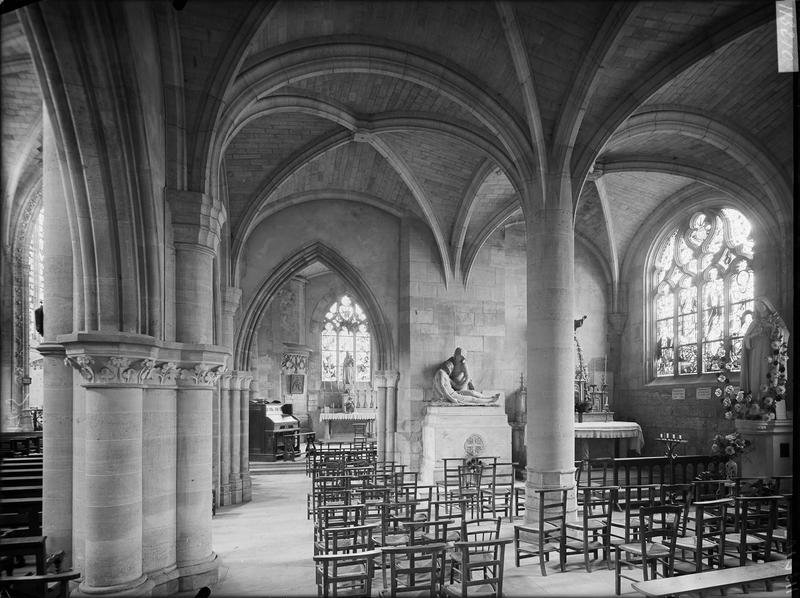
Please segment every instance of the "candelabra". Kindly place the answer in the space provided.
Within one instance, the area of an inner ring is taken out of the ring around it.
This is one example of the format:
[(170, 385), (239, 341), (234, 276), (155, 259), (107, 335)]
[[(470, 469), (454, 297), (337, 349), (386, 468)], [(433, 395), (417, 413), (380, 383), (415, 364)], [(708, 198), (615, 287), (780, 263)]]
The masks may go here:
[(675, 474), (674, 476), (675, 461), (677, 457), (676, 447), (681, 444), (685, 444), (689, 441), (683, 438), (681, 434), (667, 433), (660, 433), (657, 439), (665, 444), (665, 456), (669, 459), (670, 471), (670, 483), (674, 483)]

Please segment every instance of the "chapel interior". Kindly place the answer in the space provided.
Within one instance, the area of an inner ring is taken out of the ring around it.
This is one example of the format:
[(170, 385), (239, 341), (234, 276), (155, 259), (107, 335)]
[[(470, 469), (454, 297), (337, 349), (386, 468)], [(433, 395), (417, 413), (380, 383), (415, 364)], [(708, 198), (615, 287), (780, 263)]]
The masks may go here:
[[(401, 467), (423, 486), (446, 485), (449, 459), (488, 472), (507, 462), (518, 508), (503, 521), (503, 538), (538, 521), (542, 490), (565, 490), (568, 517), (580, 518), (583, 488), (601, 462), (621, 489), (623, 467), (659, 473), (648, 482), (725, 478), (732, 505), (734, 480), (757, 478), (791, 506), (794, 435), (794, 225), (797, 53), (794, 1), (583, 1), (117, 0), (8, 0), (1, 4), (2, 252), (0, 267), (1, 583), (16, 570), (45, 574), (33, 552), (17, 557), (19, 537), (73, 576), (63, 586), (75, 596), (224, 594), (237, 580), (225, 542), (254, 528), (267, 546), (282, 515), (256, 515), (280, 505), (312, 533), (315, 465), (328, 450), (369, 446), (374, 462)], [(506, 595), (554, 595), (537, 583), (570, 583), (556, 556), (548, 563), (514, 565), (515, 543), (506, 545)], [(589, 572), (581, 555), (567, 561), (594, 581), (582, 595), (614, 595), (613, 559)], [(305, 539), (301, 554), (313, 593), (316, 549)], [(251, 517), (246, 525), (224, 522), (225, 513)], [(15, 484), (15, 468), (27, 471), (31, 482)], [(248, 595), (271, 595), (269, 580)], [(296, 499), (272, 497), (297, 485)], [(274, 549), (262, 550), (262, 565), (269, 568)]]

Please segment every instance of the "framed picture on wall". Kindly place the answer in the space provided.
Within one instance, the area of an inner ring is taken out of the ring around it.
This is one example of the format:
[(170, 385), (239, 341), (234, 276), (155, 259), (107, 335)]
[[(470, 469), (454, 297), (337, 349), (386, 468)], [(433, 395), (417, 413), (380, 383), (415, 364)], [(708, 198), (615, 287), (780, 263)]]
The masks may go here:
[(289, 374), (289, 390), (290, 394), (303, 394), (304, 390), (304, 376), (297, 374)]

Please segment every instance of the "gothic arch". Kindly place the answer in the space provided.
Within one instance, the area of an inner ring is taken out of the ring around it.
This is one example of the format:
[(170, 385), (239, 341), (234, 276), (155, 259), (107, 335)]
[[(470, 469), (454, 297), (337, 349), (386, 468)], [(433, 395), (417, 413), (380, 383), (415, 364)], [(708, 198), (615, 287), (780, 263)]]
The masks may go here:
[(256, 333), (258, 324), (272, 299), (281, 287), (304, 268), (317, 260), (321, 262), (342, 278), (347, 286), (359, 300), (370, 321), (375, 345), (373, 356), (374, 370), (397, 369), (397, 359), (390, 325), (381, 307), (380, 303), (355, 267), (340, 254), (331, 248), (320, 242), (313, 242), (302, 247), (265, 277), (254, 297), (244, 311), (243, 318), (236, 331), (234, 353), (234, 370), (248, 370), (250, 365), (250, 352)]

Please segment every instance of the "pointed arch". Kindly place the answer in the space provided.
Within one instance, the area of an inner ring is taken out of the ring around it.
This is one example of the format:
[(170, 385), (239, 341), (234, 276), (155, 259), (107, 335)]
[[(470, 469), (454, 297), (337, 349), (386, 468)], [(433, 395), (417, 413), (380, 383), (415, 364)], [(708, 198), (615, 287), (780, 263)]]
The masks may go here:
[(272, 299), (281, 287), (304, 268), (317, 260), (321, 262), (344, 280), (347, 287), (365, 311), (372, 327), (372, 332), (375, 343), (373, 354), (373, 366), (375, 370), (397, 369), (397, 359), (389, 321), (386, 317), (377, 298), (356, 268), (340, 254), (323, 243), (316, 241), (301, 247), (265, 277), (251, 301), (244, 311), (244, 315), (236, 331), (234, 353), (234, 368), (238, 370), (248, 370), (250, 363), (250, 353), (257, 331), (257, 327)]

